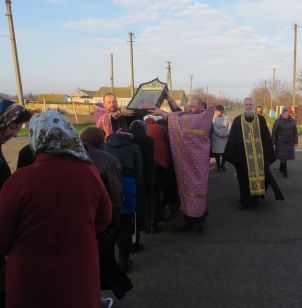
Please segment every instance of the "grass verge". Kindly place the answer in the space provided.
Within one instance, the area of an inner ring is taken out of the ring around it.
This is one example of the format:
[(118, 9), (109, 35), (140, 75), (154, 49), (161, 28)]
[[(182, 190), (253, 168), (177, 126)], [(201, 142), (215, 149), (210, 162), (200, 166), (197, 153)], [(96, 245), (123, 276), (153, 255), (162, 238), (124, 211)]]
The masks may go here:
[[(87, 128), (89, 127), (93, 127), (96, 125), (93, 123), (89, 123), (87, 124), (73, 124), (76, 129), (79, 135), (80, 134)], [(29, 135), (29, 133), (28, 128), (21, 128), (18, 133), (18, 137), (28, 137)]]

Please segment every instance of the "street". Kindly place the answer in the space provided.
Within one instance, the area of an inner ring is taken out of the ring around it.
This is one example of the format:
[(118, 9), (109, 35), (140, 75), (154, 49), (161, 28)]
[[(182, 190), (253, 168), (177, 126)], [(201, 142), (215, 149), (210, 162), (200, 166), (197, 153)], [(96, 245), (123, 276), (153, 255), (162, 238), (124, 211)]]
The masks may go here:
[(271, 189), (267, 194), (265, 200), (261, 200), (259, 206), (249, 210), (237, 210), (239, 193), (233, 167), (228, 164), (226, 173), (217, 173), (215, 169), (210, 172), (208, 202), (210, 214), (208, 218), (208, 227), (205, 233), (201, 235), (193, 231), (184, 234), (176, 233), (176, 228), (181, 222), (181, 216), (178, 215), (165, 224), (163, 231), (159, 234), (143, 236), (146, 250), (132, 256), (135, 266), (130, 275), (135, 287), (124, 300), (116, 303), (115, 307), (124, 308), (143, 307), (141, 308), (200, 307), (258, 307), (302, 307), (302, 218), (301, 193), (302, 153), (299, 148), (296, 160), (289, 162), (289, 177), (285, 180), (278, 172), (278, 162), (274, 163), (271, 169), (285, 196), (286, 201), (275, 201)]

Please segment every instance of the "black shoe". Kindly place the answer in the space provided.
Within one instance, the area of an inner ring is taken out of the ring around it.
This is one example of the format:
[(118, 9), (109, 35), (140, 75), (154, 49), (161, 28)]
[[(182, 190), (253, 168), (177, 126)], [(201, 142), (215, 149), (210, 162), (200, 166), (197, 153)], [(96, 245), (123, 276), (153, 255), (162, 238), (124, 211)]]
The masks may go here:
[(197, 233), (201, 234), (204, 233), (206, 226), (205, 222), (198, 222), (195, 224), (195, 228), (197, 232)]
[(131, 247), (131, 253), (136, 253), (144, 250), (145, 249), (143, 245), (139, 243), (133, 243)]
[(152, 223), (151, 226), (151, 233), (154, 234), (155, 234), (161, 231), (162, 230), (161, 226), (156, 223)]
[(127, 260), (120, 260), (119, 265), (122, 270), (126, 273), (130, 271), (132, 268), (133, 270), (133, 261), (129, 259)]
[(186, 232), (192, 230), (194, 226), (191, 224), (184, 223), (184, 224), (177, 228), (177, 232)]
[(224, 173), (226, 170), (225, 166), (222, 166), (221, 169)]
[(145, 224), (145, 230), (144, 228), (145, 233), (150, 233), (151, 231), (151, 221), (147, 220)]

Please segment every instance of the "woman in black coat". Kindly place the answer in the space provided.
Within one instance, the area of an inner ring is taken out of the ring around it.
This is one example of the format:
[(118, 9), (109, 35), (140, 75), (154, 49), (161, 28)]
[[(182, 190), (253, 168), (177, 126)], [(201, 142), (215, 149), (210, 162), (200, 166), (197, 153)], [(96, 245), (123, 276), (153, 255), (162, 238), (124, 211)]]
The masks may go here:
[(288, 107), (284, 107), (280, 116), (275, 122), (273, 127), (272, 136), (273, 142), (275, 149), (276, 156), (280, 161), (280, 171), (284, 177), (287, 177), (287, 160), (291, 160), (295, 159), (295, 153), (294, 149), (298, 142), (298, 137), (297, 128), (293, 118), (290, 116)]

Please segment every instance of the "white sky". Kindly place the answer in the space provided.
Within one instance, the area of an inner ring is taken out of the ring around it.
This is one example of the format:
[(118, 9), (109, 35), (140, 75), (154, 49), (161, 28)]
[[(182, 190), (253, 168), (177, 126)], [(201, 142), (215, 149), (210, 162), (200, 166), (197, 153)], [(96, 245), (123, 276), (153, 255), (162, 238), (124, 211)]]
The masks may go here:
[[(104, 0), (100, 1), (92, 0), (13, 0), (12, 4), (24, 93), (59, 92), (68, 94), (79, 87), (89, 90), (96, 90), (101, 86), (110, 85), (110, 53), (114, 53), (115, 86), (130, 86), (130, 70), (128, 32), (132, 31), (135, 35), (134, 51), (135, 77), (136, 85), (157, 77), (166, 82), (166, 61), (172, 61), (172, 80), (174, 89), (189, 90), (190, 74), (194, 75), (193, 88), (209, 86), (209, 91), (217, 95), (221, 92), (223, 96), (241, 99), (249, 94), (255, 83), (261, 80), (272, 78), (273, 67), (276, 68), (277, 78), (291, 82), (293, 71), (293, 22), (302, 23), (302, 0), (244, 0), (240, 1), (157, 0)], [(16, 89), (4, 3), (0, 3), (0, 92), (15, 94)], [(302, 34), (299, 28), (298, 33), (298, 71), (302, 69), (300, 42)]]

